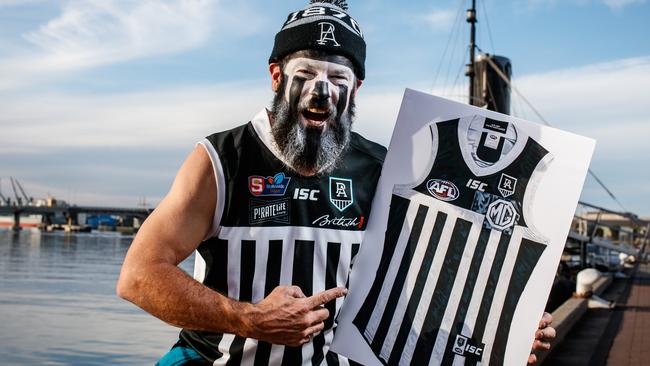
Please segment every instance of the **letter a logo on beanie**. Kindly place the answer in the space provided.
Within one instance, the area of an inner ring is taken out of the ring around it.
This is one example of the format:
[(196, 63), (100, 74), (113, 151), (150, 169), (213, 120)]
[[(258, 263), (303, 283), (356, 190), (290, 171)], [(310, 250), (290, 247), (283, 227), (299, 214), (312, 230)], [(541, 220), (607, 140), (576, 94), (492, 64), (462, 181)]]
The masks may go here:
[(326, 45), (328, 41), (333, 42), (333, 46), (340, 47), (340, 44), (336, 40), (334, 32), (335, 31), (335, 27), (332, 23), (324, 22), (319, 23), (321, 30), (320, 39), (316, 42), (321, 45)]
[(358, 79), (363, 80), (365, 75), (366, 44), (360, 27), (356, 20), (351, 17), (347, 10), (348, 6), (345, 0), (310, 0), (310, 4), (302, 10), (295, 11), (289, 14), (280, 31), (276, 34), (273, 49), (269, 58), (269, 63), (278, 63), (289, 54), (302, 50), (316, 50), (346, 57), (353, 65), (353, 69)]

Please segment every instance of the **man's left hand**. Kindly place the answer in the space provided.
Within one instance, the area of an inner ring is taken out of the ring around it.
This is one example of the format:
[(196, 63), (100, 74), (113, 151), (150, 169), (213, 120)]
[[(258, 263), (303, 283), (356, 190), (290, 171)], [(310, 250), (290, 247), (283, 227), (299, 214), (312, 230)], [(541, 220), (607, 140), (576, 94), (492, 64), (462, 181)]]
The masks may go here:
[[(550, 326), (553, 320), (552, 314), (545, 312), (542, 317), (539, 323), (538, 329), (535, 334), (535, 339), (532, 346), (532, 351), (540, 351), (549, 350), (551, 346), (550, 341), (554, 339), (556, 335), (556, 332), (554, 328)], [(528, 364), (535, 364), (537, 361), (537, 357), (534, 353), (530, 353), (528, 360)]]

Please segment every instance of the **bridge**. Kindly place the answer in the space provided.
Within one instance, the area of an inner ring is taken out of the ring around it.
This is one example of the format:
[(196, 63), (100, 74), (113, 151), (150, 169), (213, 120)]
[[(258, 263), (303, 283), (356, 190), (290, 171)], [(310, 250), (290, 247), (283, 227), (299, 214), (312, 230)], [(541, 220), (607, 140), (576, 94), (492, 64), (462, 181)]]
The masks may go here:
[(153, 209), (145, 208), (130, 208), (112, 207), (90, 206), (64, 205), (47, 206), (19, 205), (15, 203), (11, 205), (0, 205), (0, 216), (13, 216), (14, 220), (12, 228), (16, 230), (20, 230), (20, 217), (27, 215), (42, 215), (44, 224), (50, 222), (53, 217), (64, 217), (69, 225), (77, 223), (79, 214), (100, 215), (107, 215), (138, 218), (142, 220), (146, 219)]

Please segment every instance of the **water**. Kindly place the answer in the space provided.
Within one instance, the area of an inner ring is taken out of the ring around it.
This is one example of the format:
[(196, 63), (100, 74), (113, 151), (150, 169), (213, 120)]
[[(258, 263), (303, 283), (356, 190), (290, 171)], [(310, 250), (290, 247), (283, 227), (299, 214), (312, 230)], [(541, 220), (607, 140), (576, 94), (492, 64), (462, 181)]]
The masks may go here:
[[(98, 233), (87, 234), (43, 233), (35, 231), (24, 231), (17, 234), (6, 230), (0, 230), (0, 334), (0, 365), (153, 365), (177, 340), (178, 330), (153, 317), (115, 295), (115, 285), (124, 256), (133, 237)], [(191, 273), (193, 260), (189, 258), (180, 267)]]

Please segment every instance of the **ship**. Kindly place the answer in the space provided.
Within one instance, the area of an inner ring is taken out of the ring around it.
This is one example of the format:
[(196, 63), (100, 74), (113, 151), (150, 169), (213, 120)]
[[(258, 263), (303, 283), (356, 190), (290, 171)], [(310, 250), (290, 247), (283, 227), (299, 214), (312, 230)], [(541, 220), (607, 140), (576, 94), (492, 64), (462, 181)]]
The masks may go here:
[[(66, 206), (67, 202), (52, 197), (48, 197), (44, 199), (35, 199), (27, 195), (22, 185), (16, 178), (10, 177), (11, 186), (14, 193), (14, 198), (6, 196), (2, 193), (2, 185), (0, 179), (0, 206), (10, 206), (15, 207), (19, 206), (38, 207), (51, 207)], [(38, 214), (30, 214), (28, 215), (20, 215), (20, 218), (18, 227), (15, 226), (15, 219), (13, 215), (0, 215), (0, 228), (29, 229), (34, 229), (43, 228), (46, 223), (42, 215)], [(61, 217), (54, 217), (54, 221), (60, 221), (65, 224), (65, 218)]]

